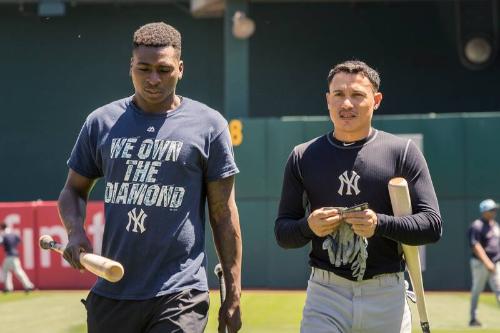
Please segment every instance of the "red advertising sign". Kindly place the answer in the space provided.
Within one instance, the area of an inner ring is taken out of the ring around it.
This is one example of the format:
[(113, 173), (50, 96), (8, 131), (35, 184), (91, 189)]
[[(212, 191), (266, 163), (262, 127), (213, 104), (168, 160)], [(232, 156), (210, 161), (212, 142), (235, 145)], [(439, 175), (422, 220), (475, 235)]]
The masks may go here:
[[(64, 245), (67, 244), (67, 236), (64, 227), (60, 221), (57, 208), (57, 202), (53, 201), (48, 202), (8, 203), (0, 203), (0, 219), (5, 220), (12, 230), (20, 234), (22, 242), (20, 246), (20, 258), (27, 274), (38, 289), (89, 289), (96, 280), (95, 276), (87, 272), (82, 273), (70, 267), (60, 254), (53, 251), (41, 250), (38, 245), (38, 241), (41, 235), (50, 235), (55, 241)], [(102, 202), (89, 202), (87, 209), (87, 216), (85, 226), (88, 236), (94, 248), (94, 253), (100, 253), (104, 226), (104, 208)], [(15, 287), (20, 288), (20, 284), (16, 282)], [(5, 255), (1, 250), (0, 259)]]

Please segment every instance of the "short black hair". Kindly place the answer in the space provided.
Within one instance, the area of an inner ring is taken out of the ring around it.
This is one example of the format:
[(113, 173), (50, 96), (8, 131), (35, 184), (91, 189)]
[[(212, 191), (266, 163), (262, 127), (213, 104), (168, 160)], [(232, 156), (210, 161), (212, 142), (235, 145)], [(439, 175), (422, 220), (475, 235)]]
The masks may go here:
[(329, 86), (335, 75), (341, 72), (352, 74), (360, 74), (369, 79), (376, 93), (380, 87), (380, 76), (378, 72), (374, 69), (367, 65), (365, 62), (357, 60), (349, 60), (335, 65), (330, 71), (327, 78), (328, 85)]
[(166, 47), (170, 46), (174, 48), (178, 53), (180, 58), (182, 40), (180, 32), (172, 26), (167, 24), (163, 22), (153, 22), (142, 26), (134, 32), (133, 41), (134, 49), (140, 46), (159, 47)]

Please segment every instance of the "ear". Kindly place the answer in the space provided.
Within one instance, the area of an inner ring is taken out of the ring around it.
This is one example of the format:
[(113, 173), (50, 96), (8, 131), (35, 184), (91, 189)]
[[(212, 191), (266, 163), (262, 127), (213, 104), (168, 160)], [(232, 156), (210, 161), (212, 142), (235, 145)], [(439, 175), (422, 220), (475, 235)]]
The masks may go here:
[(326, 92), (325, 95), (327, 106), (329, 106), (329, 97), (330, 93), (328, 92)]
[(134, 58), (133, 55), (130, 59), (129, 75), (130, 77), (132, 74), (132, 70)]
[(181, 80), (183, 76), (184, 66), (183, 67), (183, 62), (181, 59), (179, 62), (179, 80)]
[(381, 102), (383, 98), (383, 96), (381, 92), (376, 92), (374, 95), (374, 110), (377, 110), (380, 105)]

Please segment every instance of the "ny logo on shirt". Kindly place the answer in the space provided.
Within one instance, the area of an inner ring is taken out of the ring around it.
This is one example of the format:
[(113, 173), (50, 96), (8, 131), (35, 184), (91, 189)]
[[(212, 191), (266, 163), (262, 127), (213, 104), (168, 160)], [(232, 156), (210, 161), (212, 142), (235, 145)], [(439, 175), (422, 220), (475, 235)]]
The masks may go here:
[(344, 187), (346, 190), (345, 194), (348, 195), (352, 195), (352, 190), (351, 192), (352, 189), (357, 196), (360, 192), (360, 191), (358, 187), (358, 181), (360, 177), (356, 172), (352, 170), (351, 173), (351, 177), (349, 177), (348, 173), (347, 169), (338, 177), (341, 183), (340, 182), (340, 187), (338, 191), (339, 195), (344, 195)]
[(136, 210), (136, 208), (133, 208), (132, 210), (128, 212), (129, 221), (126, 227), (126, 231), (130, 231), (130, 227), (132, 222), (134, 222), (134, 226), (132, 230), (132, 231), (136, 233), (138, 232), (137, 228), (139, 227), (141, 234), (146, 230), (144, 226), (144, 221), (147, 216), (147, 215), (141, 208), (139, 215), (137, 215)]

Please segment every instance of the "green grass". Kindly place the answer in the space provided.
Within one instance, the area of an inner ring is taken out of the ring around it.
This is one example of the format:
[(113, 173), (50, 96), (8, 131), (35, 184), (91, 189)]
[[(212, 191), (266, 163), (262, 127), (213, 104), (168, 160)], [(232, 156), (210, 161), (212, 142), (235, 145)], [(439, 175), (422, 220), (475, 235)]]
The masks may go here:
[[(20, 292), (0, 296), (0, 332), (5, 333), (82, 333), (86, 332), (84, 307), (79, 301), (88, 293), (83, 291), (39, 291), (26, 295)], [(302, 308), (305, 298), (305, 292), (265, 291), (245, 291), (242, 299), (243, 319), (243, 325), (242, 333), (287, 333), (298, 332)], [(487, 333), (500, 332), (500, 310), (497, 306), (493, 295), (489, 293), (482, 294), (479, 307), (479, 318), (486, 327), (479, 329), (469, 329), (467, 325), (468, 317), (469, 293), (428, 293), (427, 299), (433, 333), (457, 333), (476, 332)], [(209, 321), (206, 333), (216, 333), (216, 313), (220, 304), (217, 292), (212, 292)], [(420, 332), (417, 320), (416, 309), (412, 304), (412, 310), (414, 322), (414, 332)]]

